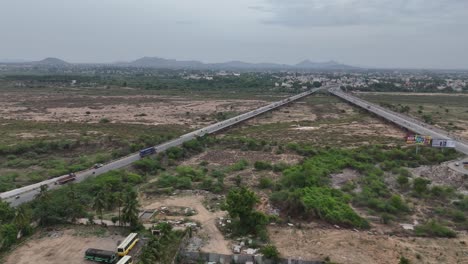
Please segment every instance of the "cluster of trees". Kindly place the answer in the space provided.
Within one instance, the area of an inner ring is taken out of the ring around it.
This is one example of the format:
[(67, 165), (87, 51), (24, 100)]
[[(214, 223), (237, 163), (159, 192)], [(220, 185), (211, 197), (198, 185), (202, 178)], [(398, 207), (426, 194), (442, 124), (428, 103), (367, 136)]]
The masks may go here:
[(181, 231), (174, 231), (171, 225), (167, 223), (160, 223), (153, 227), (153, 228), (160, 231), (160, 235), (156, 236), (151, 236), (149, 240), (144, 247), (140, 256), (140, 263), (144, 264), (163, 263), (171, 263), (176, 252), (180, 241), (185, 233)]
[(17, 235), (19, 231), (24, 235), (29, 235), (32, 231), (31, 225), (34, 221), (40, 226), (47, 226), (57, 224), (72, 222), (79, 218), (93, 218), (89, 211), (94, 210), (102, 220), (103, 212), (118, 209), (119, 212), (118, 217), (111, 220), (124, 224), (128, 223), (133, 228), (139, 228), (138, 217), (138, 207), (137, 194), (131, 187), (142, 182), (142, 176), (124, 171), (111, 171), (96, 178), (91, 178), (81, 183), (75, 184), (70, 184), (66, 187), (51, 192), (46, 185), (41, 186), (40, 191), (35, 200), (30, 203), (24, 204), (14, 209), (4, 202), (0, 202), (0, 249), (5, 249), (17, 242)]

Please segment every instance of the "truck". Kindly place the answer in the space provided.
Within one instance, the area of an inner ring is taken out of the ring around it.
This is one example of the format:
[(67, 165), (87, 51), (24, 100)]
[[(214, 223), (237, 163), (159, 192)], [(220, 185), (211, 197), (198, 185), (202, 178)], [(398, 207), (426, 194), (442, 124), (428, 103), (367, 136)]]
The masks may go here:
[(140, 157), (144, 157), (156, 153), (156, 148), (154, 147), (148, 147), (150, 148), (146, 148), (139, 151), (139, 153)]
[(76, 180), (76, 174), (74, 173), (70, 173), (69, 175), (62, 177), (55, 182), (56, 185), (59, 184), (61, 185)]

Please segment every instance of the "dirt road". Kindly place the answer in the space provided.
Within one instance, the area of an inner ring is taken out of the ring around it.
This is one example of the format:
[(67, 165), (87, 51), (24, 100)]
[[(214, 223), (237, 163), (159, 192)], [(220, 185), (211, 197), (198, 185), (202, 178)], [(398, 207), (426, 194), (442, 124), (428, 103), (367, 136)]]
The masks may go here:
[(230, 254), (229, 246), (228, 242), (217, 228), (215, 222), (217, 217), (224, 217), (226, 213), (222, 211), (214, 212), (209, 212), (202, 204), (204, 197), (195, 195), (171, 197), (155, 201), (149, 201), (143, 202), (143, 209), (157, 209), (163, 206), (177, 206), (190, 207), (196, 210), (198, 214), (188, 217), (188, 218), (201, 223), (201, 229), (199, 233), (200, 236), (208, 236), (208, 241), (200, 250), (204, 252), (210, 252), (224, 254)]

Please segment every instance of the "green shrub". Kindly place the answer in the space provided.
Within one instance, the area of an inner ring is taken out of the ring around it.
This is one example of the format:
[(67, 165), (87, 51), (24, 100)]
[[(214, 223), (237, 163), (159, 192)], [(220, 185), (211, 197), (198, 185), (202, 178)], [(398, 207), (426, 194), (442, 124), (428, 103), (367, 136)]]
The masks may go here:
[(369, 228), (369, 223), (354, 212), (352, 208), (348, 205), (341, 191), (324, 187), (309, 187), (304, 189), (303, 189), (301, 198), (306, 210), (319, 218), (327, 221), (333, 224), (340, 224), (360, 228)]
[(439, 223), (434, 220), (430, 220), (423, 225), (419, 225), (415, 227), (415, 234), (419, 236), (438, 237), (445, 237), (452, 238), (456, 237), (456, 233), (454, 231), (447, 227)]
[(255, 169), (260, 171), (261, 170), (269, 170), (273, 167), (272, 166), (269, 162), (261, 161), (257, 161), (254, 163), (254, 167)]
[(275, 261), (279, 259), (280, 255), (279, 251), (277, 250), (276, 246), (269, 244), (267, 245), (266, 245), (260, 249), (260, 253), (264, 255), (265, 258)]
[(259, 180), (259, 188), (264, 189), (271, 188), (273, 185), (273, 181), (270, 179), (265, 177), (261, 177)]
[(241, 159), (241, 160), (237, 162), (229, 167), (229, 170), (234, 171), (240, 171), (246, 169), (249, 164), (245, 159)]

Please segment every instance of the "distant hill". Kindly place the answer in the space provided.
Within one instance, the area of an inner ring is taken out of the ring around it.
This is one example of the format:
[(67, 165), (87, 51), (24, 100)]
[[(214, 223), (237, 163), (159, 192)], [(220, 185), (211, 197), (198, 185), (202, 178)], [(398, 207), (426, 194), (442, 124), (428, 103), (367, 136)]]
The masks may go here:
[[(183, 60), (168, 59), (157, 57), (143, 57), (136, 60), (129, 62), (102, 63), (86, 64), (87, 65), (111, 65), (119, 67), (137, 67), (146, 68), (169, 69), (182, 69), (225, 70), (338, 70), (359, 69), (359, 67), (349, 66), (335, 61), (321, 62), (313, 62), (309, 60), (305, 60), (294, 65), (271, 63), (251, 63), (240, 61), (232, 61), (220, 63), (204, 63), (200, 61), (190, 60), (185, 61)], [(73, 64), (57, 58), (49, 57), (39, 61), (29, 62), (17, 62), (20, 64), (26, 64), (39, 65), (47, 67), (67, 67), (73, 65), (85, 65), (83, 64)]]
[(356, 69), (359, 67), (357, 67), (341, 64), (335, 61), (321, 62), (313, 62), (309, 60), (305, 60), (295, 65), (296, 68), (305, 69)]
[(295, 65), (291, 65), (271, 63), (251, 63), (240, 61), (232, 61), (221, 63), (214, 63), (208, 64), (198, 61), (181, 61), (156, 57), (144, 57), (128, 63), (118, 63), (115, 65), (125, 66), (157, 68), (180, 69), (233, 69), (246, 70), (253, 69), (251, 70), (270, 69), (322, 69), (320, 70), (329, 69), (357, 69), (357, 67), (346, 65), (333, 61), (317, 63), (306, 60)]
[(196, 61), (180, 61), (161, 58), (155, 57), (144, 57), (123, 65), (140, 67), (161, 68), (198, 68), (203, 66), (204, 64), (202, 62)]
[(48, 57), (50, 58), (46, 58), (40, 61), (33, 62), (33, 64), (43, 65), (50, 66), (67, 66), (71, 64), (63, 60), (56, 58)]

